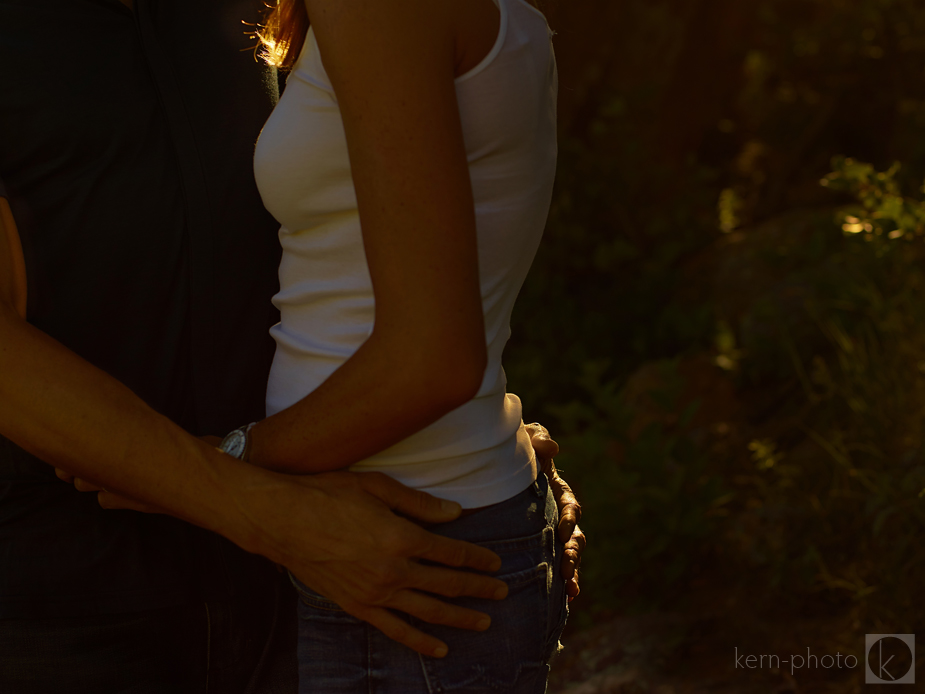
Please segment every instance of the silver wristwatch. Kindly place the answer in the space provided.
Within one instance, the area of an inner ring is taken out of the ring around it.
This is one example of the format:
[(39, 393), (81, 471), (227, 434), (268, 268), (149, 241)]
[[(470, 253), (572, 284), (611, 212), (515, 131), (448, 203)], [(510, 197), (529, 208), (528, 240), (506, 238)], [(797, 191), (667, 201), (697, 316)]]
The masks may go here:
[(224, 437), (217, 449), (240, 460), (247, 460), (247, 456), (250, 448), (250, 430), (257, 423), (254, 422), (248, 425), (243, 426), (232, 431)]

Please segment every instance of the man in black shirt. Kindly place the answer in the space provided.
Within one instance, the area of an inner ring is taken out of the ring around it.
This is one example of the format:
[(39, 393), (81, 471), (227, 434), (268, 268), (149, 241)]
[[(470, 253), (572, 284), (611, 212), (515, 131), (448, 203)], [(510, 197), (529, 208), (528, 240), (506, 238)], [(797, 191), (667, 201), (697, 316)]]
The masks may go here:
[[(250, 171), (253, 143), (277, 96), (275, 76), (246, 53), (242, 21), (257, 22), (261, 3), (248, 0), (135, 0), (45, 0), (0, 0), (0, 236), (0, 639), (0, 692), (287, 692), (294, 687), (294, 597), (272, 564), (231, 544), (283, 563), (310, 583), (312, 576), (342, 577), (343, 594), (331, 597), (422, 653), (434, 652), (435, 641), (397, 621), (384, 607), (414, 594), (420, 618), (471, 628), (473, 617), (443, 605), (438, 611), (419, 592), (493, 596), (498, 583), (477, 574), (441, 573), (413, 561), (418, 557), (489, 571), (494, 558), (473, 548), (445, 542), (388, 512), (389, 507), (430, 523), (450, 519), (459, 511), (384, 478), (341, 473), (297, 480), (238, 463), (184, 434), (221, 434), (263, 416), (264, 392), (273, 346), (266, 329), (277, 320), (271, 304), (279, 257), (276, 222), (263, 210)], [(206, 529), (163, 515), (101, 509), (94, 498), (56, 479), (50, 462)], [(7, 199), (21, 239), (27, 285), (17, 283), (18, 244), (8, 240)], [(366, 547), (362, 540), (371, 526), (385, 531), (392, 541)]]

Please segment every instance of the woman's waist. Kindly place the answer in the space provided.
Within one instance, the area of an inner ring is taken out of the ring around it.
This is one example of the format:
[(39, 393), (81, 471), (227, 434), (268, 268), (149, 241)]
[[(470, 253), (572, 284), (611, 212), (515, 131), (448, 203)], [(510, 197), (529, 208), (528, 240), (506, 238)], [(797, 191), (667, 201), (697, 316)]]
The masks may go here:
[[(295, 330), (281, 323), (271, 328), (271, 334), (276, 342), (276, 350), (270, 371), (267, 389), (266, 414), (270, 416), (297, 403), (316, 389), (350, 358), (368, 338), (371, 327), (342, 324), (338, 326), (317, 326), (315, 330)], [(471, 436), (481, 440), (500, 423), (504, 429), (504, 435), (495, 435), (496, 443), (517, 428), (505, 414), (514, 404), (505, 402), (506, 379), (500, 359), (501, 350), (492, 346), (480, 388), (474, 398), (436, 422), (431, 435), (437, 439), (454, 441)], [(520, 416), (520, 403), (517, 399), (517, 422)], [(421, 441), (432, 438), (423, 433)], [(429, 443), (425, 446), (431, 450), (436, 446)]]
[[(485, 403), (475, 400), (472, 408), (456, 417), (448, 416), (393, 446), (350, 467), (353, 472), (381, 471), (410, 487), (461, 503), (464, 508), (476, 508), (500, 502), (519, 492), (536, 478), (536, 462), (530, 439), (521, 421), (520, 404), (516, 396), (501, 396), (501, 402)], [(502, 411), (479, 423), (478, 409), (496, 409), (499, 404)]]

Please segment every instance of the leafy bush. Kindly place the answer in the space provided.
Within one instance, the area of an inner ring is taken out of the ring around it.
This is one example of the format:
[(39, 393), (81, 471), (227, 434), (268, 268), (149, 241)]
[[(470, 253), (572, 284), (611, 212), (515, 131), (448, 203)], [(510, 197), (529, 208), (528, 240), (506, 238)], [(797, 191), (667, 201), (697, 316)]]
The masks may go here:
[[(925, 456), (921, 424), (925, 410), (925, 305), (922, 301), (925, 203), (902, 195), (895, 177), (899, 166), (877, 173), (872, 165), (838, 158), (835, 171), (822, 180), (828, 187), (853, 194), (858, 202), (836, 210), (833, 225), (844, 236), (808, 283), (797, 319), (818, 338), (809, 349), (797, 349), (785, 329), (772, 347), (792, 359), (791, 380), (799, 384), (767, 428), (775, 431), (782, 451), (775, 460), (758, 460), (759, 471), (747, 481), (751, 503), (743, 513), (751, 518), (744, 526), (769, 530), (741, 540), (742, 544), (759, 545), (763, 562), (781, 585), (792, 590), (823, 589), (833, 597), (850, 596), (878, 618), (908, 627), (924, 614), (915, 597), (925, 555), (916, 548), (925, 526), (925, 503), (919, 498), (925, 485)], [(834, 283), (827, 268), (841, 280)]]
[[(925, 342), (922, 261), (924, 207), (915, 188), (925, 175), (925, 9), (918, 0), (717, 0), (593, 0), (588, 16), (619, 16), (622, 33), (604, 45), (580, 44), (585, 32), (560, 33), (586, 55), (579, 77), (565, 86), (559, 175), (547, 235), (513, 318), (513, 339), (505, 357), (511, 388), (523, 397), (529, 418), (543, 420), (564, 445), (560, 464), (582, 495), (590, 539), (584, 583), (592, 603), (622, 609), (674, 597), (706, 559), (720, 557), (729, 581), (753, 574), (768, 591), (849, 600), (868, 615), (908, 623), (921, 616), (914, 577), (923, 559), (915, 544), (922, 530), (925, 476), (920, 423), (925, 405)], [(845, 152), (874, 163), (836, 158)]]

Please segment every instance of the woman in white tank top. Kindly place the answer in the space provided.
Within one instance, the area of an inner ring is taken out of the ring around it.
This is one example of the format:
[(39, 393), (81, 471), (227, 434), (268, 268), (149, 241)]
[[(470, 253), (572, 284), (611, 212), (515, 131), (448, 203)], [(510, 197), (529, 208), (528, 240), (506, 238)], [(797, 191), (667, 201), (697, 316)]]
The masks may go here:
[[(300, 689), (304, 692), (541, 692), (566, 614), (554, 501), (536, 463), (516, 396), (506, 394), (501, 359), (513, 304), (532, 262), (547, 216), (555, 169), (555, 62), (545, 17), (525, 0), (303, 0), (281, 0), (263, 37), (273, 60), (293, 65), (285, 92), (261, 134), (255, 153), (255, 174), (265, 204), (281, 223), (280, 323), (271, 330), (278, 346), (268, 387), (268, 417), (249, 431), (253, 456), (285, 472), (317, 473), (344, 468), (381, 471), (408, 485), (460, 503), (470, 512), (435, 532), (487, 545), (503, 557), (498, 576), (508, 582), (509, 596), (503, 601), (458, 599), (456, 608), (484, 633), (455, 631), (436, 625), (422, 628), (421, 644), (432, 643), (433, 657), (419, 657), (323, 597), (325, 586), (300, 584)], [(389, 637), (408, 627), (383, 610), (375, 622)]]

